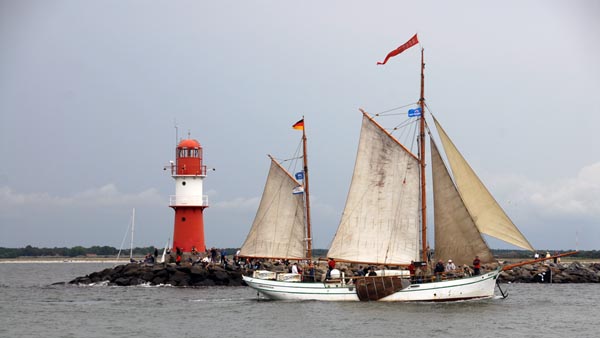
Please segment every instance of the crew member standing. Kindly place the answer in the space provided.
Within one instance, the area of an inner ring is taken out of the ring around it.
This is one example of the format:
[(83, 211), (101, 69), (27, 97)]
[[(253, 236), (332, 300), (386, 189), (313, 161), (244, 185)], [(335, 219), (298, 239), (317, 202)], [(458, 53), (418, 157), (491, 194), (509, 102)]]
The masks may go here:
[(331, 277), (331, 272), (334, 268), (335, 269), (336, 262), (335, 261), (333, 258), (329, 258), (328, 263), (327, 279)]
[(473, 262), (473, 265), (474, 275), (478, 275), (480, 274), (481, 262), (478, 256), (476, 256)]

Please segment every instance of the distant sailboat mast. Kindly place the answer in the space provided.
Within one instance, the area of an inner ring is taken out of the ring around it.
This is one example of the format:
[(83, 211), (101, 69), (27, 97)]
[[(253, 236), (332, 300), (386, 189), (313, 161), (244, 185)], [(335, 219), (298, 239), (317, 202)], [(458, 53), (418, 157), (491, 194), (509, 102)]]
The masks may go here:
[(135, 219), (135, 208), (133, 208), (131, 223), (128, 226), (126, 232), (123, 237), (121, 245), (117, 255), (117, 260), (119, 260), (124, 244), (124, 243), (129, 232), (130, 227), (131, 228), (131, 232), (130, 253), (130, 261), (132, 257), (133, 245), (133, 235)]
[(133, 244), (134, 236), (135, 218), (135, 208), (133, 208), (132, 213), (132, 219), (131, 232), (130, 251), (130, 261), (133, 257)]

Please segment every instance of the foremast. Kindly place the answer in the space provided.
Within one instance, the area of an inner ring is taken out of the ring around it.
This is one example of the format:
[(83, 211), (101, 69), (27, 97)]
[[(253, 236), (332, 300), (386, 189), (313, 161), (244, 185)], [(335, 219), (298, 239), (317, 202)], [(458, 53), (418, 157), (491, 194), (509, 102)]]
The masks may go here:
[(424, 86), (424, 70), (425, 66), (424, 59), (424, 50), (422, 47), (421, 52), (421, 70), (420, 93), (419, 104), (421, 112), (420, 116), (419, 139), (420, 150), (419, 153), (420, 173), (421, 179), (421, 204), (422, 248), (422, 261), (427, 262), (428, 249), (427, 242), (427, 216), (426, 193), (426, 173), (425, 169), (426, 165), (425, 160), (425, 131), (426, 127), (425, 118), (425, 109)]
[[(306, 244), (307, 246), (306, 257), (309, 261), (312, 260), (312, 244), (311, 227), (310, 208), (309, 185), (308, 169), (307, 148), (307, 140), (305, 126), (303, 121), (303, 128), (302, 130), (303, 134), (302, 138), (303, 146), (303, 160), (304, 182), (304, 188), (306, 211)], [(304, 120), (304, 116), (302, 120)]]

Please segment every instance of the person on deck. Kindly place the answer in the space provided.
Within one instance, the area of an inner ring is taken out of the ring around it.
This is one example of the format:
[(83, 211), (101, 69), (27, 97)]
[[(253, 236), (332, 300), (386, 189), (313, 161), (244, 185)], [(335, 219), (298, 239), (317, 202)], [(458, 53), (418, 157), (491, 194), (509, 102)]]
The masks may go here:
[(328, 265), (327, 278), (330, 278), (332, 269), (335, 269), (336, 262), (335, 261), (333, 258), (328, 258)]
[(291, 268), (291, 273), (298, 274), (299, 272), (297, 263), (294, 263)]
[(368, 276), (377, 276), (377, 274), (372, 266), (371, 268), (370, 266)]
[(309, 261), (308, 270), (308, 277), (307, 281), (312, 282), (316, 281), (315, 280), (315, 270), (314, 265), (312, 261)]
[(415, 272), (416, 268), (414, 264), (414, 261), (411, 260), (411, 262), (409, 266), (408, 267), (409, 272), (411, 281), (412, 280), (414, 280)]
[(436, 279), (437, 281), (441, 281), (441, 277), (445, 270), (445, 267), (442, 260), (440, 259), (436, 264), (434, 270), (435, 276), (436, 274)]
[(452, 259), (449, 259), (448, 262), (445, 267), (445, 271), (446, 273), (454, 271), (456, 268), (455, 264), (453, 263)]
[(476, 256), (473, 262), (473, 268), (474, 272), (473, 275), (480, 275), (481, 263), (481, 262), (478, 256)]

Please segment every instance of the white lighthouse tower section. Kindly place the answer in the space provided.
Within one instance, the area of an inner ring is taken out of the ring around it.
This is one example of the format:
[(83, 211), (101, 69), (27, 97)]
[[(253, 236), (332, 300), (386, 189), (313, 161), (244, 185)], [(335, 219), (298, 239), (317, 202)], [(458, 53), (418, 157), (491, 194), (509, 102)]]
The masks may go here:
[(171, 206), (208, 206), (208, 196), (203, 195), (203, 183), (204, 175), (173, 175), (176, 184), (175, 195), (171, 197)]

